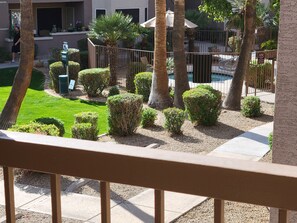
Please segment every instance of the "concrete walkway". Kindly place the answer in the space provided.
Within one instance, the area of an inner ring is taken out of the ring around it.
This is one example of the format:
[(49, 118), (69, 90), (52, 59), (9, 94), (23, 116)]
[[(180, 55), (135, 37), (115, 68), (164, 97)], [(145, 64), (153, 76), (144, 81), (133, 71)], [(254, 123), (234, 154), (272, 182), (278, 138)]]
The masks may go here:
[[(258, 161), (269, 151), (267, 135), (272, 131), (273, 127), (273, 123), (269, 123), (253, 129), (227, 142), (206, 155), (230, 158)], [(113, 223), (118, 223), (127, 222), (132, 223), (145, 222), (147, 223), (154, 222), (154, 191), (149, 189), (124, 202), (120, 202), (113, 200), (111, 202), (111, 214)], [(84, 195), (72, 193), (63, 193), (61, 198), (62, 202), (62, 215), (67, 218), (81, 220), (85, 222), (101, 222), (100, 215), (100, 198)], [(15, 184), (15, 202), (16, 208), (40, 213), (51, 214), (51, 199), (49, 190), (25, 185)], [(195, 196), (170, 192), (165, 192), (165, 216), (166, 222), (170, 222), (201, 203), (207, 199), (206, 197)], [(0, 181), (0, 204), (5, 206), (3, 181)]]

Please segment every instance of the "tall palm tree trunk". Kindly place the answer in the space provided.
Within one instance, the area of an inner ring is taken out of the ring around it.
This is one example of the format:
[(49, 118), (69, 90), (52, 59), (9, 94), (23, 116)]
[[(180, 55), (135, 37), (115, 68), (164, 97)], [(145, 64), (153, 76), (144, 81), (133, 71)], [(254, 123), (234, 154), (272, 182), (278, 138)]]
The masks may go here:
[(184, 47), (185, 30), (184, 26), (185, 12), (185, 0), (174, 0), (174, 16), (173, 39), (174, 62), (175, 65), (174, 68), (175, 87), (174, 96), (174, 106), (180, 108), (184, 108), (184, 105), (182, 95), (186, 90), (189, 90), (189, 85), (187, 73), (186, 62), (186, 57)]
[(152, 84), (148, 105), (155, 108), (159, 109), (163, 109), (169, 107), (172, 103), (171, 99), (169, 95), (168, 84), (168, 77), (166, 67), (166, 23), (165, 19), (166, 11), (166, 0), (159, 0), (155, 1), (156, 19), (155, 35), (154, 42), (155, 40), (154, 57), (154, 64)]
[(17, 117), (23, 100), (26, 94), (27, 88), (29, 87), (31, 80), (33, 66), (34, 56), (34, 44), (33, 27), (33, 23), (32, 0), (20, 0), (21, 18), (21, 29), (20, 50), (21, 54), (19, 67), (16, 74), (10, 95), (2, 111), (0, 118), (0, 129), (6, 129), (10, 127), (16, 123)]
[(108, 46), (109, 63), (110, 69), (110, 78), (109, 85), (112, 86), (116, 85), (117, 83), (117, 56), (118, 50), (116, 46)]
[(245, 10), (244, 29), (244, 33), (243, 40), (237, 66), (234, 75), (228, 94), (226, 98), (223, 103), (223, 107), (227, 109), (236, 110), (240, 110), (242, 90), (244, 78), (248, 69), (250, 59), (250, 55), (254, 41), (255, 36), (256, 8), (255, 10), (257, 0), (247, 0), (246, 3)]

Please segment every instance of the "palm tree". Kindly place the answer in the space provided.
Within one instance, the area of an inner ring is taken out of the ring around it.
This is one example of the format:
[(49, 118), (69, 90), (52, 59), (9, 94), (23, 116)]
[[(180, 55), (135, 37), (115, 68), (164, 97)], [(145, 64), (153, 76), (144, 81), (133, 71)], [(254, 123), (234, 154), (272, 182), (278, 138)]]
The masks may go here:
[(20, 0), (21, 22), (21, 37), (20, 50), (21, 54), (19, 67), (16, 74), (10, 95), (2, 111), (0, 118), (0, 129), (6, 129), (10, 127), (16, 123), (17, 117), (23, 100), (26, 94), (27, 89), (30, 85), (33, 66), (34, 56), (34, 47), (33, 24), (33, 19), (32, 0)]
[(235, 110), (240, 110), (241, 102), (241, 97), (244, 78), (248, 69), (250, 58), (250, 53), (252, 49), (254, 43), (256, 22), (256, 11), (255, 7), (256, 7), (257, 0), (247, 0), (246, 3), (244, 13), (244, 33), (243, 40), (237, 66), (231, 84), (228, 94), (223, 103), (223, 107), (228, 109)]
[(109, 84), (112, 86), (117, 84), (117, 47), (118, 41), (123, 40), (128, 40), (135, 39), (139, 35), (137, 25), (132, 22), (132, 17), (128, 15), (125, 15), (120, 12), (116, 12), (115, 14), (102, 16), (93, 21), (90, 25), (90, 31), (89, 36), (92, 38), (96, 38), (102, 40), (106, 45), (108, 47), (107, 52), (109, 56), (110, 70), (111, 76)]
[(166, 11), (166, 0), (159, 0), (155, 2), (155, 6), (156, 22), (154, 44), (154, 60), (153, 77), (151, 91), (148, 104), (151, 107), (162, 109), (169, 107), (172, 103), (171, 99), (169, 95), (168, 84), (168, 77), (166, 67), (166, 23), (165, 19)]
[(174, 97), (174, 106), (180, 108), (184, 108), (184, 105), (182, 95), (186, 90), (189, 90), (189, 86), (186, 65), (186, 57), (184, 47), (185, 27), (184, 29), (185, 9), (185, 4), (184, 0), (174, 0), (174, 15), (173, 38), (174, 63), (175, 64), (174, 69), (175, 86)]

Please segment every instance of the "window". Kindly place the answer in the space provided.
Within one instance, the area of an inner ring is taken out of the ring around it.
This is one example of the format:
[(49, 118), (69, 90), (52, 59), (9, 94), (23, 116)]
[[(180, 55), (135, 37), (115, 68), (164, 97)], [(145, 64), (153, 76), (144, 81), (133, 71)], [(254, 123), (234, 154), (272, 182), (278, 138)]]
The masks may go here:
[(100, 17), (101, 16), (106, 14), (106, 10), (104, 9), (96, 9), (96, 18)]
[(149, 9), (145, 8), (145, 21), (149, 20), (148, 19), (148, 10)]
[(137, 23), (139, 23), (139, 9), (116, 9), (116, 12), (121, 12), (125, 15), (128, 15), (132, 16), (133, 20), (132, 18), (132, 22)]
[(58, 30), (62, 28), (62, 9), (60, 8), (38, 8), (37, 11), (37, 23), (38, 31), (39, 35), (41, 30), (42, 30), (42, 33), (49, 33), (53, 29), (54, 25)]

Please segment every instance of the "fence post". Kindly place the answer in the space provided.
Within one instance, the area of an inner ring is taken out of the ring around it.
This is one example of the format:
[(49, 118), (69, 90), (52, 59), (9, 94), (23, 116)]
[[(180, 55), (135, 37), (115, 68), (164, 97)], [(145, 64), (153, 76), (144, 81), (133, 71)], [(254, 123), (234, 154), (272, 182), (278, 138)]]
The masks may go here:
[(15, 212), (14, 193), (14, 185), (13, 168), (3, 166), (4, 181), (5, 197), (6, 218), (6, 222), (13, 223), (15, 223)]
[(162, 190), (155, 190), (155, 223), (164, 223), (165, 221), (165, 208), (164, 195), (164, 191)]
[(57, 174), (51, 174), (51, 194), (52, 212), (52, 222), (56, 223), (60, 223), (62, 222), (61, 203), (61, 176)]
[(101, 205), (101, 222), (108, 223), (112, 222), (111, 221), (110, 206), (110, 183), (108, 182), (101, 181), (100, 183), (100, 187)]
[(224, 200), (216, 199), (214, 199), (214, 223), (224, 223)]

